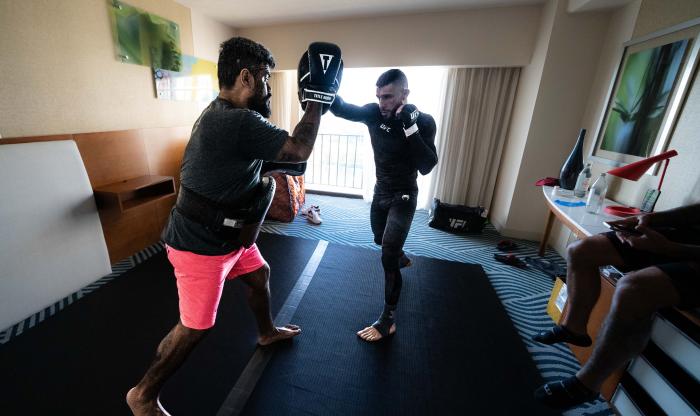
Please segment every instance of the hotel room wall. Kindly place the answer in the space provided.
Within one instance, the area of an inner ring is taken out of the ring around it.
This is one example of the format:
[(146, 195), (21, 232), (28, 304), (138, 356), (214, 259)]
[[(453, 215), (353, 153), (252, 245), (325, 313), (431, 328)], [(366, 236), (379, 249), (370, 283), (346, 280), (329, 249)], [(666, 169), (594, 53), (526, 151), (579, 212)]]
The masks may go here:
[[(586, 157), (591, 154), (596, 138), (597, 130), (608, 95), (610, 84), (616, 72), (623, 53), (623, 43), (635, 38), (696, 18), (700, 16), (700, 2), (693, 0), (646, 0), (632, 2), (614, 13), (607, 31), (596, 78), (592, 86), (592, 90), (581, 125), (590, 130), (586, 142)], [(669, 142), (669, 148), (678, 150), (679, 155), (671, 160), (660, 198), (655, 210), (663, 210), (689, 203), (700, 201), (700, 166), (697, 162), (700, 157), (700, 138), (697, 133), (700, 129), (700, 84), (697, 71), (693, 83), (689, 87), (687, 100), (682, 108), (677, 124)], [(608, 197), (623, 203), (634, 205), (639, 204), (643, 192), (646, 188), (655, 186), (658, 182), (659, 176), (645, 175), (639, 182), (633, 182), (611, 177), (611, 185)], [(565, 255), (566, 245), (575, 239), (567, 228), (557, 224), (553, 229), (550, 243), (560, 254)], [(595, 162), (592, 167), (594, 175), (610, 169), (610, 166)]]
[[(179, 167), (192, 124), (201, 111), (196, 103), (155, 100), (151, 71), (148, 67), (121, 63), (116, 58), (108, 14), (108, 2), (101, 0), (78, 0), (61, 2), (0, 0), (0, 72), (4, 75), (0, 87), (0, 133), (6, 139), (0, 139), (0, 144), (19, 142), (72, 139), (77, 143), (93, 188), (145, 175), (167, 175), (179, 180)], [(175, 198), (169, 198), (121, 212), (112, 208), (100, 210), (101, 222), (111, 261), (115, 262), (157, 242)], [(183, 53), (217, 61), (219, 42), (234, 36), (235, 30), (196, 13), (170, 0), (134, 0), (127, 3), (176, 22), (181, 27), (181, 44)]]
[(523, 209), (517, 204), (513, 205), (513, 199), (518, 173), (524, 161), (523, 156), (527, 142), (536, 100), (538, 95), (544, 66), (548, 50), (556, 13), (556, 2), (547, 2), (543, 8), (537, 40), (530, 63), (523, 67), (517, 91), (511, 120), (498, 174), (490, 215), (490, 221), (502, 232), (504, 231), (511, 209)]
[[(9, 137), (120, 130), (141, 128), (191, 126), (200, 112), (197, 103), (156, 100), (150, 67), (122, 63), (117, 60), (108, 11), (109, 3), (105, 0), (44, 1), (36, 0), (0, 0), (0, 72), (3, 78), (0, 88), (0, 136)], [(234, 30), (198, 14), (193, 20), (189, 9), (171, 0), (131, 0), (127, 3), (178, 23), (181, 30), (182, 53), (213, 59), (218, 52), (218, 43), (233, 34)]]
[[(692, 83), (688, 88), (687, 98), (680, 112), (675, 128), (671, 133), (668, 148), (677, 150), (680, 154), (670, 162), (660, 197), (655, 210), (663, 210), (694, 202), (700, 202), (700, 139), (700, 81), (699, 83), (697, 67)], [(631, 39), (640, 37), (700, 17), (700, 0), (643, 0)], [(638, 206), (645, 189), (657, 186), (659, 176), (646, 175), (640, 182), (632, 182), (616, 178), (611, 198), (630, 204)], [(619, 62), (621, 54), (616, 57)]]
[(273, 25), (239, 29), (238, 33), (262, 43), (272, 51), (276, 58), (278, 70), (296, 69), (301, 54), (312, 41), (325, 41), (337, 43), (342, 49), (345, 67), (376, 67), (444, 65), (465, 66), (523, 66), (529, 63), (534, 45), (541, 10), (541, 6), (527, 6), (416, 14), (332, 20), (301, 24)]
[[(552, 23), (542, 20), (543, 30), (539, 35), (548, 37), (543, 65), (533, 62), (531, 69), (527, 67), (523, 71), (538, 70), (541, 65), (541, 77), (536, 97), (531, 105), (525, 105), (513, 114), (513, 120), (518, 120), (518, 124), (512, 123), (508, 138), (508, 144), (499, 175), (497, 197), (492, 205), (492, 220), (501, 233), (506, 236), (538, 240), (543, 231), (546, 215), (546, 209), (540, 188), (533, 186), (537, 179), (557, 175), (563, 161), (575, 143), (597, 66), (604, 37), (610, 18), (610, 12), (606, 11), (579, 13), (567, 13), (567, 2), (560, 0), (550, 0), (545, 7), (555, 9)], [(512, 160), (521, 160), (518, 169), (514, 171)], [(527, 130), (513, 128), (529, 122)], [(524, 146), (515, 147), (510, 144), (525, 142)]]

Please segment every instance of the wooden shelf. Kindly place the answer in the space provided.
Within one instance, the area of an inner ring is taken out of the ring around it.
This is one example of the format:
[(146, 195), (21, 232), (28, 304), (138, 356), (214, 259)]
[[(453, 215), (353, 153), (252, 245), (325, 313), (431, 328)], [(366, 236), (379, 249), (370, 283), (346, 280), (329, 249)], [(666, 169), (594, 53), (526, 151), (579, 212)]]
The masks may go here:
[(98, 208), (104, 209), (116, 207), (122, 212), (142, 206), (175, 195), (175, 188), (173, 176), (159, 176), (149, 175), (135, 178), (98, 187), (93, 189)]

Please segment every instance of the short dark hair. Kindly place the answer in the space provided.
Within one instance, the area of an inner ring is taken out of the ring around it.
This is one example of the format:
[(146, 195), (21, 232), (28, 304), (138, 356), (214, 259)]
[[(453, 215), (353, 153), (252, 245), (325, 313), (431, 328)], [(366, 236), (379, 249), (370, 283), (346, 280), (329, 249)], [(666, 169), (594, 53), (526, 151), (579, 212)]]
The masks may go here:
[(380, 88), (390, 84), (398, 82), (404, 88), (408, 88), (408, 83), (406, 75), (402, 71), (398, 69), (391, 69), (381, 74), (376, 83), (376, 87)]
[(251, 72), (255, 72), (260, 66), (267, 64), (272, 69), (275, 65), (275, 61), (270, 51), (260, 44), (249, 39), (241, 37), (234, 37), (220, 44), (218, 67), (218, 71), (219, 88), (226, 87), (232, 87), (241, 70), (248, 68)]

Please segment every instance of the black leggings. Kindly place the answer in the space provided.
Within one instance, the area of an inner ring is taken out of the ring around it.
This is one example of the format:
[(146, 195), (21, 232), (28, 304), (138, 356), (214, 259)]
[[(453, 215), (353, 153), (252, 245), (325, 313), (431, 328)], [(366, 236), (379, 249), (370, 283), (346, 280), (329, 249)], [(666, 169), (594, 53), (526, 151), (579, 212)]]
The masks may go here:
[(375, 243), (382, 246), (382, 254), (381, 259), (385, 274), (385, 301), (387, 305), (397, 305), (402, 285), (402, 277), (400, 271), (399, 261), (403, 254), (403, 246), (406, 240), (415, 213), (417, 191), (385, 193), (375, 190), (374, 197), (372, 202), (370, 215), (371, 225)]

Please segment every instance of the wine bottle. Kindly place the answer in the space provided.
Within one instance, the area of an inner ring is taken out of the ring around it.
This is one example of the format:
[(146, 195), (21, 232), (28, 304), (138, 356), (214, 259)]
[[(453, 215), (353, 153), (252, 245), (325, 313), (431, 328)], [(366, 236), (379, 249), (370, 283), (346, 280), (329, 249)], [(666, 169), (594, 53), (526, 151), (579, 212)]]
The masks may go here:
[(560, 188), (568, 190), (574, 190), (579, 173), (583, 170), (583, 150), (584, 138), (586, 133), (586, 129), (581, 129), (576, 143), (572, 151), (562, 167), (560, 173)]

